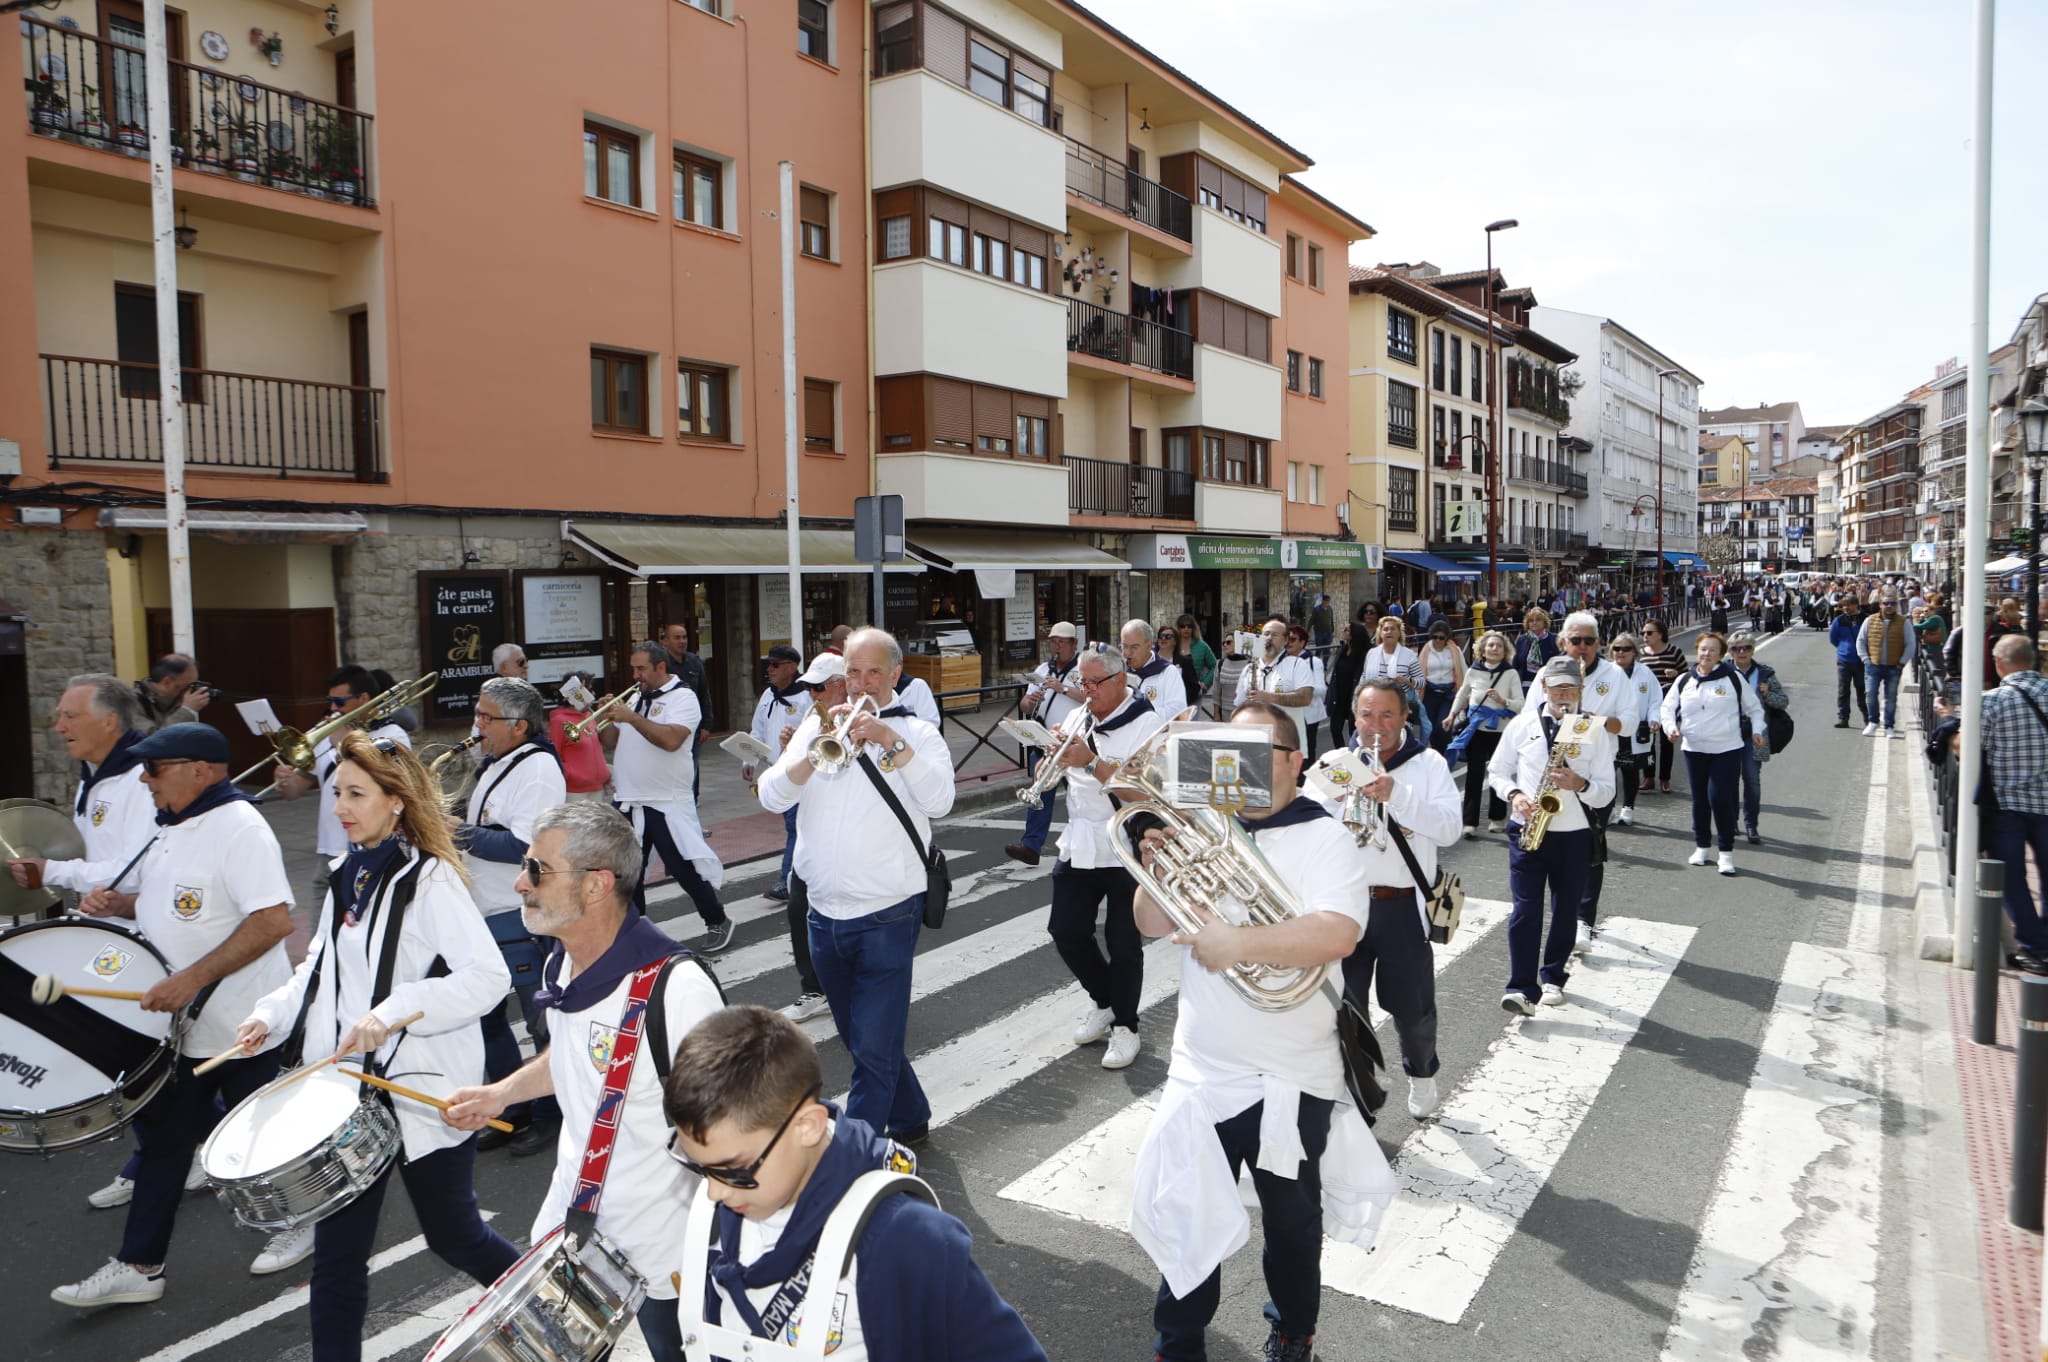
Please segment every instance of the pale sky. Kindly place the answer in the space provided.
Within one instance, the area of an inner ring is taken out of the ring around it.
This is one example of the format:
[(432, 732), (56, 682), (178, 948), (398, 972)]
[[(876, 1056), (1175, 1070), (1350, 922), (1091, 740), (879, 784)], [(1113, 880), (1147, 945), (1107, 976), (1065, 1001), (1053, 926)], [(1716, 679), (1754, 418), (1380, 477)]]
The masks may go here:
[[(1081, 0), (1084, 4), (1316, 161), (1303, 180), (1377, 229), (1350, 257), (1360, 264), (1428, 259), (1450, 271), (1483, 265), (1485, 222), (1518, 217), (1522, 227), (1496, 236), (1495, 265), (1544, 303), (1613, 317), (1703, 377), (1707, 408), (1798, 400), (1808, 424), (1842, 424), (1871, 416), (1969, 347), (1971, 0), (1735, 0), (1713, 5), (1632, 0)], [(1997, 14), (1990, 340), (1994, 349), (2009, 339), (2025, 307), (2048, 280), (2048, 3), (2006, 0)]]

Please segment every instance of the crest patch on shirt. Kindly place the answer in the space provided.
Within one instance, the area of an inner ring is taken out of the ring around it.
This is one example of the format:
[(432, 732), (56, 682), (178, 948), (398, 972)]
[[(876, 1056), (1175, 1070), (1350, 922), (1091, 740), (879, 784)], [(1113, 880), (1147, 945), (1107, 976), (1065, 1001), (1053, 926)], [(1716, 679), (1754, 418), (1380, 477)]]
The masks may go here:
[(200, 914), (203, 906), (203, 891), (196, 887), (179, 885), (174, 887), (172, 906), (176, 916), (184, 920), (192, 920)]
[(1144, 693), (1149, 703), (1158, 701), (1158, 691), (1156, 686), (1146, 688)]
[(105, 799), (95, 803), (90, 814), (92, 825), (96, 828), (101, 826), (110, 811), (110, 805)]
[(587, 1046), (587, 1054), (597, 1071), (604, 1072), (609, 1068), (617, 1039), (617, 1028), (592, 1021)]
[(133, 955), (115, 946), (110, 945), (102, 949), (90, 964), (96, 976), (103, 978), (111, 978), (119, 975), (131, 960)]
[(1718, 684), (1709, 692), (1717, 698), (1726, 698), (1729, 693), (1725, 685)]
[(1352, 779), (1351, 773), (1347, 768), (1340, 766), (1334, 766), (1327, 769), (1324, 773), (1324, 777), (1332, 784), (1340, 786), (1347, 785)]
[[(825, 1351), (828, 1355), (836, 1351), (844, 1342), (843, 1326), (847, 1300), (846, 1294), (842, 1292), (835, 1296), (830, 1324), (828, 1330)], [(784, 1330), (785, 1340), (789, 1346), (796, 1347), (801, 1327), (800, 1320), (792, 1319)]]
[(1604, 696), (1608, 694), (1610, 689), (1609, 683), (1603, 682), (1598, 682), (1595, 686), (1595, 691), (1597, 695)]

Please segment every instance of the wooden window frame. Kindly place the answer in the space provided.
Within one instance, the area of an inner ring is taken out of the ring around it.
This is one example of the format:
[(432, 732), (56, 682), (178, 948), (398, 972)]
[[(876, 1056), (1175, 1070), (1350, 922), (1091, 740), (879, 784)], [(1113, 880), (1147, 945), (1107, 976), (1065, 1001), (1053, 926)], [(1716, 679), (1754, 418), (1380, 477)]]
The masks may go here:
[[(115, 282), (117, 390), (125, 398), (158, 399), (161, 395), (160, 361), (154, 320), (155, 286)], [(196, 371), (204, 370), (202, 294), (179, 289), (177, 297), (182, 402), (195, 406), (205, 402), (204, 384), (197, 381)], [(120, 346), (119, 302), (122, 297), (148, 301), (152, 322), (147, 334), (149, 358), (130, 359)], [(132, 364), (157, 366), (146, 370), (131, 368)]]
[(1061, 460), (1062, 433), (1055, 398), (939, 375), (922, 373), (886, 376), (877, 380), (878, 438), (883, 450), (906, 452), (931, 451), (1053, 464)]
[[(732, 444), (732, 389), (733, 369), (728, 366), (679, 358), (676, 368), (677, 380), (677, 434), (679, 439), (692, 442)], [(708, 421), (696, 410), (697, 382), (704, 379), (712, 380), (716, 409), (716, 421)], [(689, 394), (692, 405), (692, 429), (682, 429), (682, 404), (685, 393)]]
[[(1387, 439), (1390, 445), (1411, 449), (1416, 448), (1418, 439), (1419, 393), (1417, 386), (1390, 379), (1387, 384), (1388, 394), (1388, 416)], [(1396, 399), (1397, 395), (1405, 395), (1408, 420), (1404, 426), (1396, 420), (1397, 408), (1401, 405)]]
[(1413, 532), (1416, 528), (1419, 475), (1416, 469), (1395, 467), (1389, 469), (1387, 520), (1387, 529)]
[[(672, 153), (672, 173), (683, 175), (686, 190), (682, 199), (687, 213), (677, 219), (695, 226), (721, 231), (725, 230), (724, 164), (701, 154), (675, 149)], [(712, 188), (712, 211), (715, 221), (701, 222), (686, 214), (694, 211), (696, 201), (692, 173), (708, 172)]]
[[(583, 125), (586, 140), (594, 138), (598, 144), (595, 159), (595, 186), (586, 186), (586, 196), (621, 206), (639, 208), (644, 207), (640, 181), (640, 135), (608, 124), (585, 119)], [(607, 141), (619, 142), (627, 148), (632, 169), (631, 199), (621, 200), (609, 194), (609, 159), (606, 153)]]
[[(838, 453), (837, 384), (827, 380), (807, 377), (803, 380), (804, 396), (804, 448), (809, 453)], [(825, 434), (816, 434), (821, 416), (825, 424)]]
[[(834, 260), (831, 221), (833, 196), (831, 192), (814, 186), (799, 186), (799, 248), (801, 253), (810, 259)], [(822, 220), (813, 220), (813, 196), (822, 203)], [(812, 249), (814, 231), (823, 249)]]
[(1304, 277), (1302, 267), (1302, 249), (1304, 244), (1303, 237), (1291, 232), (1285, 235), (1284, 248), (1284, 269), (1287, 277), (1300, 282)]
[(600, 420), (593, 416), (592, 431), (601, 434), (647, 436), (646, 409), (641, 412), (642, 421), (637, 425), (622, 423), (616, 419), (619, 414), (614, 405), (618, 394), (618, 385), (614, 375), (618, 369), (628, 366), (637, 366), (641, 373), (641, 392), (643, 404), (650, 409), (652, 405), (649, 356), (639, 353), (592, 346), (589, 354), (593, 361), (601, 361), (605, 364), (604, 377), (606, 419)]
[[(831, 53), (831, 33), (833, 17), (833, 7), (829, 0), (797, 0), (798, 54), (828, 65), (832, 64)], [(815, 25), (806, 22), (803, 9), (807, 3), (816, 5), (824, 13), (822, 22)], [(805, 43), (808, 36), (814, 36), (816, 44), (821, 50), (816, 52), (805, 51)]]
[(1320, 399), (1325, 398), (1325, 368), (1323, 359), (1309, 356), (1307, 363), (1308, 369), (1308, 397)]
[(1287, 391), (1298, 393), (1302, 391), (1301, 364), (1303, 357), (1300, 351), (1288, 350), (1285, 357), (1285, 382)]
[[(873, 52), (872, 74), (876, 79), (923, 67), (922, 14), (917, 0), (894, 0), (902, 5), (907, 16), (899, 27), (887, 30), (881, 28), (884, 14), (894, 6), (889, 0), (881, 0), (874, 7), (870, 22)], [(884, 33), (898, 35), (885, 40)]]
[[(915, 185), (877, 192), (873, 201), (876, 220), (883, 228), (875, 234), (874, 263), (920, 258), (976, 273), (987, 278), (1043, 295), (1055, 292), (1056, 282), (1051, 266), (1051, 234), (1044, 229), (1004, 215), (927, 186)], [(887, 223), (907, 217), (912, 233), (920, 220), (924, 225), (922, 242), (913, 241), (911, 253), (895, 256), (887, 254)]]
[(1446, 390), (1445, 384), (1444, 333), (1433, 326), (1430, 330), (1431, 374), (1431, 387), (1433, 391), (1442, 392)]
[(1324, 250), (1322, 246), (1314, 243), (1307, 244), (1308, 267), (1308, 285), (1318, 291), (1324, 291)]
[[(1387, 310), (1388, 317), (1386, 346), (1389, 357), (1419, 367), (1419, 354), (1417, 342), (1417, 330), (1418, 318), (1413, 314), (1390, 306)], [(1406, 331), (1406, 347), (1400, 345), (1399, 332)]]
[(1272, 441), (1239, 433), (1202, 427), (1180, 427), (1162, 431), (1163, 445), (1171, 467), (1170, 454), (1178, 442), (1185, 441), (1195, 461), (1192, 471), (1197, 481), (1272, 490)]

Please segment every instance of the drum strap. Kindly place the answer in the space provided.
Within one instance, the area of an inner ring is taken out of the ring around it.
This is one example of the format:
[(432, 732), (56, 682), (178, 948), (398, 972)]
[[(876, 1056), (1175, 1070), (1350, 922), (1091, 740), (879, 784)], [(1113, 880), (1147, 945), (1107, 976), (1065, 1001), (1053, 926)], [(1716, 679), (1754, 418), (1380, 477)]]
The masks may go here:
[(632, 976), (589, 1136), (586, 1141), (576, 1183), (565, 1220), (565, 1233), (581, 1248), (594, 1232), (605, 1179), (625, 1108), (627, 1090), (647, 1018), (648, 1005), (658, 979), (664, 974), (673, 956), (643, 967)]
[[(406, 912), (416, 893), (418, 876), (425, 867), (425, 858), (421, 858), (400, 875), (391, 890), (381, 956), (373, 987), (373, 1007), (388, 997), (395, 968), (400, 929)], [(321, 987), (329, 954), (339, 948), (339, 936), (342, 929), (342, 915), (330, 889), (329, 908), (330, 934), (314, 963), (301, 1004), (282, 1051), (286, 1068), (297, 1068), (303, 1056), (304, 1035), (311, 1009)], [(203, 997), (195, 1002), (194, 1015), (203, 1003)]]

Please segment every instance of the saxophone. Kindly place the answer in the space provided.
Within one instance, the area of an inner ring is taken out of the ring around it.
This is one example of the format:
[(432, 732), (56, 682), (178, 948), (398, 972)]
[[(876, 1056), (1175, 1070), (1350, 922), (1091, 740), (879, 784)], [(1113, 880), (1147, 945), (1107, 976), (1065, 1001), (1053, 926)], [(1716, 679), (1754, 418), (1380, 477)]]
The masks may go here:
[(1554, 743), (1540, 783), (1533, 796), (1539, 810), (1525, 825), (1520, 840), (1520, 847), (1529, 853), (1537, 850), (1546, 836), (1549, 824), (1563, 806), (1555, 781), (1556, 772), (1565, 767), (1567, 760), (1580, 754), (1580, 743), (1564, 741), (1566, 727), (1580, 717), (1576, 712), (1569, 712), (1559, 718), (1558, 740)]

